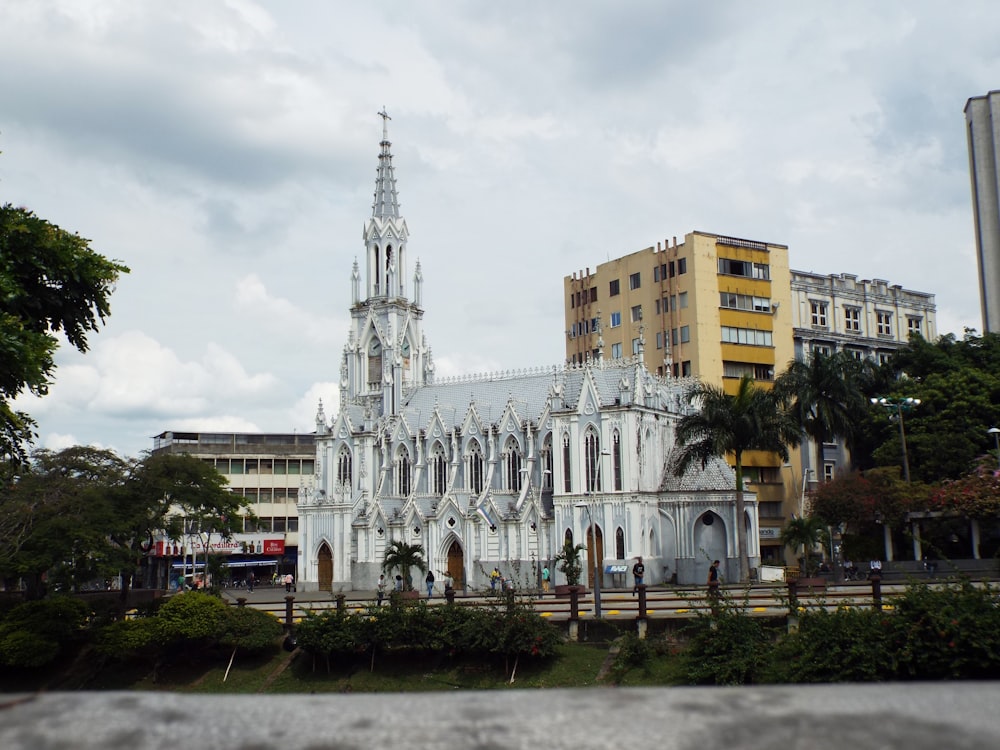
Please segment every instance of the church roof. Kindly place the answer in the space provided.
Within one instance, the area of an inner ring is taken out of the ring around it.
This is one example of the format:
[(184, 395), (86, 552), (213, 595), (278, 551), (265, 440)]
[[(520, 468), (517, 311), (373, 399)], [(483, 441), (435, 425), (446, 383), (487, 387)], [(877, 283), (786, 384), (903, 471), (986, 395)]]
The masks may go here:
[(631, 360), (602, 360), (593, 364), (545, 367), (527, 370), (504, 371), (491, 374), (460, 376), (424, 385), (415, 389), (405, 403), (402, 413), (410, 427), (425, 427), (436, 407), (448, 428), (461, 425), (470, 407), (474, 406), (480, 417), (489, 424), (499, 420), (509, 402), (519, 417), (536, 420), (542, 415), (553, 392), (562, 394), (556, 401), (556, 411), (576, 409), (586, 389), (586, 381), (592, 382), (601, 408), (613, 406), (626, 394), (637, 393), (636, 375), (638, 371), (661, 391), (659, 403), (680, 403), (679, 395), (687, 385), (687, 381), (664, 381), (635, 366)]
[(661, 492), (728, 492), (733, 491), (736, 485), (735, 472), (722, 457), (715, 457), (709, 460), (703, 469), (699, 461), (691, 462), (682, 476), (676, 476), (673, 471), (680, 445), (675, 446), (666, 462), (660, 488)]

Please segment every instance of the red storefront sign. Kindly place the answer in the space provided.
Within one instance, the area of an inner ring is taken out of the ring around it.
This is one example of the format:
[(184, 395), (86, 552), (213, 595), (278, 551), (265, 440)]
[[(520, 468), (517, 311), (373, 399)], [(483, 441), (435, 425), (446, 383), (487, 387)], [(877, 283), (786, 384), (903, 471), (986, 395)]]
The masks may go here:
[(284, 539), (273, 539), (271, 540), (264, 540), (263, 549), (263, 554), (284, 554), (285, 544)]

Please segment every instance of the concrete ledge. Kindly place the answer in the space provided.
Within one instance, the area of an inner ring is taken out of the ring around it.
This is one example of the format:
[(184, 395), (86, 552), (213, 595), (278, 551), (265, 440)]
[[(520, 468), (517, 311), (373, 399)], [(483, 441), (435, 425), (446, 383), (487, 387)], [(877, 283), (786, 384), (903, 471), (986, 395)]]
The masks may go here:
[(538, 749), (655, 747), (670, 750), (697, 748), (735, 748), (755, 750), (778, 747), (807, 747), (813, 750), (906, 748), (910, 750), (965, 750), (1000, 747), (1000, 682), (958, 682), (729, 688), (683, 688), (471, 691), (416, 693), (403, 695), (363, 694), (217, 696), (143, 692), (10, 694), (0, 697), (4, 720), (0, 725), (0, 746), (6, 750), (105, 750), (118, 747), (133, 750), (253, 748), (257, 750), (298, 750), (365, 747)]

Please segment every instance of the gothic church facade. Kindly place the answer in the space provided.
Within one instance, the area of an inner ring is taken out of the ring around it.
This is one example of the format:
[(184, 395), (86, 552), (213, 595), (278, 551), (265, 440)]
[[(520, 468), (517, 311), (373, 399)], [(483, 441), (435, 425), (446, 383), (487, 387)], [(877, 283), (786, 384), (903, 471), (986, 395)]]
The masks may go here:
[[(567, 538), (586, 546), (584, 562), (591, 586), (596, 562), (604, 587), (626, 583), (617, 571), (641, 554), (646, 565), (646, 582), (702, 583), (712, 559), (724, 560), (724, 571), (736, 577), (738, 569), (733, 472), (720, 457), (677, 478), (671, 470), (676, 423), (689, 407), (684, 398), (690, 380), (655, 376), (645, 369), (642, 356), (530, 370), (436, 379), (433, 358), (422, 328), (422, 272), (418, 261), (409, 287), (407, 281), (409, 228), (400, 211), (386, 117), (384, 113), (373, 210), (364, 227), (364, 273), (355, 259), (352, 275), (351, 327), (340, 367), (340, 412), (328, 420), (321, 403), (316, 420), (316, 474), (314, 486), (300, 493), (298, 583), (305, 590), (374, 589), (388, 545), (397, 540), (422, 546), (426, 560), (439, 578), (447, 570), (458, 589), (486, 588), (494, 566), (521, 588), (535, 588), (547, 563), (557, 584), (564, 581), (553, 560)], [(759, 553), (756, 497), (745, 494), (751, 566), (757, 565)]]

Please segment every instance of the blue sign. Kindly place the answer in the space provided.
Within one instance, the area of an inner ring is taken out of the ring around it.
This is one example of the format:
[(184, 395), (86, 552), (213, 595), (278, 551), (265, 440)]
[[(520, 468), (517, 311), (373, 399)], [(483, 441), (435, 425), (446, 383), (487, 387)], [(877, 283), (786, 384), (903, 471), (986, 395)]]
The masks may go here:
[(610, 564), (605, 567), (605, 572), (611, 574), (624, 574), (628, 572), (628, 566), (621, 564)]

